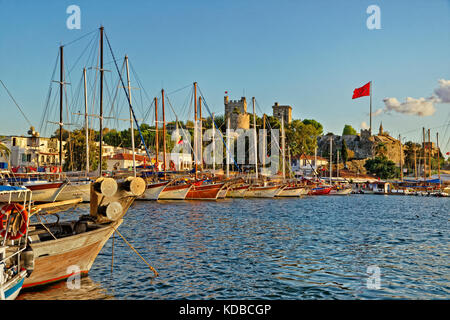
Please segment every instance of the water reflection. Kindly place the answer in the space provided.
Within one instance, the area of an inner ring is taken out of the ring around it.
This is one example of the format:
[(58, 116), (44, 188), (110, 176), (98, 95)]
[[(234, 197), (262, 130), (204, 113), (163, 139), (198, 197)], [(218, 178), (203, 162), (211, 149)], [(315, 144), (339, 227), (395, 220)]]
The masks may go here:
[(66, 282), (63, 281), (53, 284), (31, 291), (31, 289), (22, 291), (16, 300), (109, 300), (114, 298), (110, 293), (97, 282), (88, 277), (84, 277), (80, 279), (80, 286), (76, 289), (69, 289)]

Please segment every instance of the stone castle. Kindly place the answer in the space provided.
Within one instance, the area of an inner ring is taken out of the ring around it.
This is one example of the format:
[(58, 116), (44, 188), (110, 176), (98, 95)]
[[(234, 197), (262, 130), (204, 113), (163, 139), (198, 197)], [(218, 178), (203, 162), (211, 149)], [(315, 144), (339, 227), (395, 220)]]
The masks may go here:
[(335, 155), (337, 150), (341, 150), (344, 139), (348, 150), (351, 150), (353, 159), (358, 160), (363, 160), (374, 157), (378, 155), (383, 155), (397, 164), (400, 164), (400, 161), (404, 162), (405, 157), (401, 155), (400, 149), (403, 153), (403, 144), (400, 148), (400, 141), (390, 136), (388, 133), (384, 132), (381, 124), (378, 134), (374, 135), (371, 135), (369, 130), (362, 129), (360, 135), (345, 135), (341, 136), (335, 135), (325, 135), (318, 138), (318, 154), (327, 155), (329, 154), (330, 138), (331, 136), (333, 140), (332, 145), (333, 154)]
[[(250, 113), (247, 112), (247, 102), (245, 97), (243, 97), (239, 100), (229, 100), (228, 94), (224, 97), (225, 115), (225, 121), (228, 121), (228, 118), (230, 118), (230, 125), (231, 129), (250, 129)], [(287, 124), (292, 121), (292, 107), (288, 105), (280, 105), (276, 101), (273, 107), (273, 116), (279, 119), (284, 118), (284, 123)]]

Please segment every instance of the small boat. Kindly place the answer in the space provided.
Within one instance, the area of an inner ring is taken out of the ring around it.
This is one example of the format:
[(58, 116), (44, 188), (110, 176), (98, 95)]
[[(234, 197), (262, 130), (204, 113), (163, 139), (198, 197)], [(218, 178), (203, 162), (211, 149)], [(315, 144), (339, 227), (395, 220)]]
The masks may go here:
[(159, 196), (166, 186), (166, 185), (170, 183), (170, 181), (165, 181), (161, 182), (156, 182), (148, 184), (147, 183), (146, 189), (143, 195), (136, 200), (158, 200)]
[(282, 186), (278, 185), (252, 185), (245, 191), (244, 196), (244, 197), (249, 198), (273, 198), (279, 191)]
[(329, 195), (348, 195), (352, 193), (352, 188), (350, 187), (338, 186), (334, 186), (330, 191)]
[(188, 192), (185, 199), (188, 200), (216, 200), (220, 191), (225, 185), (225, 183), (218, 183), (204, 184), (196, 185), (196, 183), (194, 183)]
[(231, 186), (229, 187), (227, 193), (226, 197), (231, 198), (243, 198), (246, 191), (250, 186), (251, 185), (245, 184), (237, 184), (239, 185)]
[(165, 186), (165, 187), (159, 195), (158, 200), (184, 200), (192, 185), (189, 183), (184, 182), (180, 183), (174, 184), (169, 184)]
[(330, 192), (331, 191), (331, 187), (322, 187), (318, 186), (320, 187), (315, 187), (310, 190), (308, 194), (309, 195), (328, 195)]
[(279, 191), (276, 195), (276, 197), (299, 197), (308, 193), (308, 191), (304, 186), (288, 185), (287, 185)]
[(14, 300), (19, 294), (23, 286), (26, 277), (30, 275), (33, 270), (34, 256), (33, 252), (29, 250), (27, 236), (30, 214), (29, 216), (30, 208), (31, 192), (24, 187), (0, 186), (0, 194), (11, 196), (18, 192), (25, 195), (23, 205), (11, 202), (6, 202), (1, 206), (0, 215), (0, 296), (0, 300)]

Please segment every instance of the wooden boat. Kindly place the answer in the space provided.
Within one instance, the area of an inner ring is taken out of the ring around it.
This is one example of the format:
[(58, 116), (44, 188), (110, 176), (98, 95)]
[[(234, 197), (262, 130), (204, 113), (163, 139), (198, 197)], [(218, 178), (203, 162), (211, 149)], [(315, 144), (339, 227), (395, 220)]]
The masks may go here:
[(197, 185), (193, 184), (191, 188), (187, 194), (185, 199), (188, 200), (216, 200), (218, 196), (220, 190), (224, 187), (225, 183), (213, 183), (211, 184), (207, 184)]
[(183, 183), (181, 184), (166, 185), (165, 187), (160, 194), (158, 198), (158, 200), (184, 200), (192, 185), (187, 183)]
[(276, 194), (276, 197), (299, 197), (308, 193), (307, 189), (303, 186), (290, 186), (288, 185), (283, 188)]
[[(48, 223), (35, 223), (30, 225), (28, 235), (30, 247), (35, 257), (34, 271), (25, 281), (23, 287), (30, 288), (43, 285), (62, 280), (74, 275), (84, 275), (88, 273), (102, 247), (120, 225), (128, 209), (135, 199), (144, 193), (146, 185), (144, 179), (131, 177), (118, 182), (111, 178), (102, 178), (91, 185), (91, 191), (90, 214), (81, 216), (78, 220), (72, 221)], [(50, 203), (34, 207), (38, 215), (40, 211), (51, 208)]]
[(159, 197), (161, 193), (170, 181), (164, 181), (162, 182), (158, 182), (147, 184), (146, 189), (143, 195), (136, 200), (158, 200)]
[(250, 186), (251, 185), (245, 184), (243, 185), (231, 186), (228, 190), (226, 197), (233, 198), (243, 198), (245, 194), (245, 193)]
[(218, 194), (217, 199), (222, 199), (226, 198), (228, 191), (229, 188), (229, 184), (224, 184), (224, 185), (220, 190)]
[(22, 289), (25, 278), (32, 272), (34, 257), (33, 252), (25, 251), (27, 248), (27, 233), (30, 215), (30, 211), (31, 192), (24, 187), (4, 186), (0, 186), (0, 194), (12, 195), (18, 192), (25, 195), (23, 204), (8, 202), (2, 204), (0, 211), (0, 230), (0, 300), (14, 300)]
[(279, 191), (279, 189), (283, 186), (277, 185), (271, 185), (267, 186), (261, 185), (252, 185), (245, 191), (244, 196), (244, 197), (249, 198), (273, 198)]
[[(40, 203), (45, 202), (63, 201), (78, 198), (82, 198), (83, 202), (89, 202), (90, 198), (90, 180), (78, 181), (49, 181), (39, 180), (35, 181), (31, 181), (20, 184), (33, 192), (33, 200)], [(11, 202), (20, 202), (24, 201), (25, 193), (17, 193), (12, 196)], [(0, 196), (0, 202), (3, 202), (5, 195)]]
[(310, 190), (309, 191), (308, 195), (328, 195), (330, 192), (331, 191), (331, 187), (315, 187)]

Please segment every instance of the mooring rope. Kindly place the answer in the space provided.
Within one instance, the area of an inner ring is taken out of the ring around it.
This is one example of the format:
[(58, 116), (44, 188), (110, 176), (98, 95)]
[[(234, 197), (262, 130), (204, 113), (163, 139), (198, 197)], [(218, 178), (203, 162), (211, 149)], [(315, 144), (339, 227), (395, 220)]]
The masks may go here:
[(153, 272), (156, 275), (154, 276), (158, 276), (159, 275), (157, 271), (140, 255), (137, 251), (124, 237), (114, 226), (111, 226), (115, 231), (136, 254), (144, 261)]

